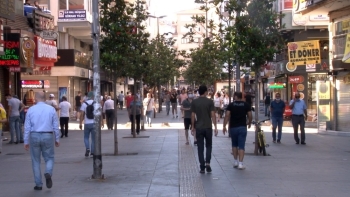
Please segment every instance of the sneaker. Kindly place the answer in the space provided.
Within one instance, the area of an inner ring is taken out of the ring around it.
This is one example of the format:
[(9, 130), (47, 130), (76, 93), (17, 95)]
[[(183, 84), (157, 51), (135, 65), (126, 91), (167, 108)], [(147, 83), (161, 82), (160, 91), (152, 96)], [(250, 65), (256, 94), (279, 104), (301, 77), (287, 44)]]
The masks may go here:
[(201, 174), (204, 174), (205, 172), (204, 168), (203, 170), (202, 168), (200, 171)]
[(212, 170), (210, 166), (210, 164), (209, 166), (207, 163), (206, 168), (207, 173), (213, 172), (212, 171)]
[(94, 155), (94, 153), (91, 153), (90, 156), (93, 157)]
[(239, 164), (238, 167), (239, 170), (244, 170), (245, 168), (246, 167), (242, 164)]
[(197, 145), (197, 141), (194, 141), (194, 145)]
[(273, 143), (276, 143), (275, 139), (274, 141), (273, 139)]
[(238, 168), (239, 164), (238, 161), (234, 161), (233, 169), (234, 168)]
[(280, 140), (276, 140), (278, 141), (276, 142), (280, 144), (282, 142)]
[(90, 151), (91, 150), (87, 149), (86, 148), (85, 157), (88, 157), (90, 152)]
[(53, 185), (52, 181), (51, 176), (49, 173), (45, 173), (44, 175), (46, 180), (46, 184), (47, 188), (52, 188), (52, 183)]

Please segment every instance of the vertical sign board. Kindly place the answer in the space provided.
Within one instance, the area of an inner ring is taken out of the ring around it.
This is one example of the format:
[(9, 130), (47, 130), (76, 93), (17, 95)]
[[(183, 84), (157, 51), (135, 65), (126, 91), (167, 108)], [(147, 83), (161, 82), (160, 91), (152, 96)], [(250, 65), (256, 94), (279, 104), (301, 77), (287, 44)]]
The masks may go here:
[(330, 83), (329, 81), (323, 82), (325, 81), (317, 81), (316, 83), (317, 97), (317, 127), (319, 132), (325, 132), (327, 129), (326, 123), (329, 121), (330, 121)]
[(4, 44), (3, 29), (2, 20), (0, 20), (0, 55), (4, 55)]
[[(5, 37), (4, 42), (4, 55), (0, 55), (0, 66), (13, 67), (21, 69), (20, 68), (20, 34), (18, 33), (8, 33), (3, 37)], [(11, 69), (14, 70), (18, 72), (18, 69)]]

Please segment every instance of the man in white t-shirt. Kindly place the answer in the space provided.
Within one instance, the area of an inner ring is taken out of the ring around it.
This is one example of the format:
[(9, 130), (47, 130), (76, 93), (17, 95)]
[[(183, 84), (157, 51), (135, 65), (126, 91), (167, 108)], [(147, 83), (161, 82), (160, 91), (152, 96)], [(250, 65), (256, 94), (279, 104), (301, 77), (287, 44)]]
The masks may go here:
[(125, 97), (123, 93), (123, 91), (121, 91), (121, 92), (118, 96), (118, 100), (120, 107), (121, 111), (123, 107), (124, 96)]
[(62, 96), (62, 101), (59, 105), (60, 115), (60, 122), (61, 134), (61, 138), (63, 138), (63, 136), (68, 137), (68, 127), (69, 119), (70, 115), (71, 105), (68, 101), (67, 103), (67, 98), (64, 96)]
[[(90, 156), (89, 155), (89, 153), (92, 157), (94, 155), (95, 137), (95, 128), (94, 130), (95, 125), (93, 115), (91, 118), (90, 114), (91, 115), (89, 111), (90, 107), (94, 105), (94, 99), (93, 101), (94, 95), (94, 93), (93, 92), (89, 92), (87, 95), (87, 99), (84, 103), (83, 101), (80, 111), (81, 109), (81, 116), (79, 126), (80, 129), (82, 129), (82, 122), (84, 119), (84, 141), (86, 149), (85, 156), (86, 157)], [(91, 136), (91, 149), (90, 146), (90, 134)]]

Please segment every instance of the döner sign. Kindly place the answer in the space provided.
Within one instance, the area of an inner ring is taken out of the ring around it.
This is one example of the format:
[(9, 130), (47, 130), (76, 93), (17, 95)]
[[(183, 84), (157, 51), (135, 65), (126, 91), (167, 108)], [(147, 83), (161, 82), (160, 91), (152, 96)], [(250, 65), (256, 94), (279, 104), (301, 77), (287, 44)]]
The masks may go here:
[(37, 46), (35, 52), (35, 59), (37, 60), (51, 62), (56, 62), (57, 60), (57, 50), (56, 43), (55, 41), (47, 40), (44, 39), (39, 37), (35, 37), (36, 44)]
[(44, 31), (40, 32), (40, 37), (44, 38), (42, 39), (51, 40), (56, 40), (58, 36), (57, 32), (49, 30), (42, 30)]

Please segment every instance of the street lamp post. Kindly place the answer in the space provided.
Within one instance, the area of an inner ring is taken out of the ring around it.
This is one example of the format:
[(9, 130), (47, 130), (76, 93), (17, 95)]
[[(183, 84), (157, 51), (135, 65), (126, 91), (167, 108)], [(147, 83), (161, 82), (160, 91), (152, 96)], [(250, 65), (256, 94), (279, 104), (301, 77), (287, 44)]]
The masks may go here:
[[(160, 78), (158, 77), (157, 81), (158, 97), (158, 112), (159, 114), (161, 110), (162, 112), (162, 108), (161, 93), (161, 89)], [(159, 16), (147, 15), (152, 18), (156, 18), (157, 20), (157, 44), (159, 44), (160, 35), (159, 32), (159, 19), (162, 18), (166, 17), (166, 15)]]

